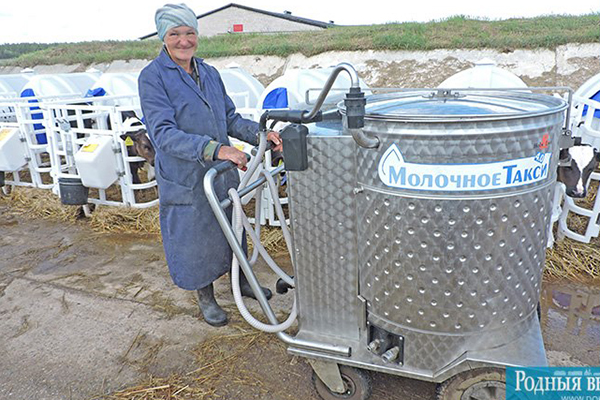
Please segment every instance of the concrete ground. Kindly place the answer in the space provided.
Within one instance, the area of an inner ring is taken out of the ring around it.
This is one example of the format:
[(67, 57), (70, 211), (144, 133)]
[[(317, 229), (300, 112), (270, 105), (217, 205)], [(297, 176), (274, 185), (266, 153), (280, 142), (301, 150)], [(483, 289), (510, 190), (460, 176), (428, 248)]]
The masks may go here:
[[(7, 207), (0, 204), (0, 356), (0, 399), (70, 400), (95, 399), (135, 385), (152, 377), (184, 376), (213, 361), (203, 358), (197, 347), (206, 340), (252, 330), (238, 316), (225, 278), (217, 282), (217, 295), (233, 319), (233, 323), (224, 328), (212, 328), (200, 318), (193, 294), (174, 287), (168, 275), (159, 235), (99, 234), (91, 231), (84, 221), (73, 225), (13, 215)], [(249, 378), (244, 380), (226, 377), (220, 380), (207, 398), (272, 399), (317, 399), (311, 388), (311, 370), (304, 361), (287, 355), (276, 337), (271, 336), (244, 351), (238, 362)], [(597, 365), (600, 358), (600, 324), (593, 322), (582, 335), (565, 331), (566, 317), (558, 310), (550, 310), (544, 332), (550, 363), (556, 365)], [(374, 374), (373, 400), (410, 398), (429, 399), (434, 396), (436, 385), (382, 374)], [(274, 296), (271, 303), (276, 311), (288, 310), (292, 295)], [(258, 267), (259, 280), (274, 288), (275, 276)], [(257, 309), (257, 302), (249, 301), (252, 308)]]

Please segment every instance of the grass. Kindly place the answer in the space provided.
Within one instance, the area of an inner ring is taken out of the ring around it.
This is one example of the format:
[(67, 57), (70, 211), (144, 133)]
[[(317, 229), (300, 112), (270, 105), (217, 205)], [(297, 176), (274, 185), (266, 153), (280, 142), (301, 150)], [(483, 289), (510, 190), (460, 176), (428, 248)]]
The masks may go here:
[[(599, 23), (600, 13), (579, 16), (557, 15), (495, 21), (475, 19), (464, 16), (457, 16), (442, 20), (423, 23), (396, 23), (362, 26), (339, 26), (319, 31), (278, 34), (234, 34), (200, 38), (197, 55), (209, 58), (248, 55), (260, 55), (285, 57), (295, 53), (311, 56), (329, 51), (394, 50), (469, 49), (498, 49), (505, 52), (520, 49), (552, 48), (569, 43), (597, 43), (600, 37)], [(155, 38), (142, 41), (122, 41), (86, 42), (70, 44), (55, 44), (44, 49), (23, 54), (16, 58), (5, 60), (0, 64), (24, 67), (32, 67), (36, 65), (67, 64), (80, 64), (87, 65), (118, 60), (152, 59), (160, 52), (161, 42)]]

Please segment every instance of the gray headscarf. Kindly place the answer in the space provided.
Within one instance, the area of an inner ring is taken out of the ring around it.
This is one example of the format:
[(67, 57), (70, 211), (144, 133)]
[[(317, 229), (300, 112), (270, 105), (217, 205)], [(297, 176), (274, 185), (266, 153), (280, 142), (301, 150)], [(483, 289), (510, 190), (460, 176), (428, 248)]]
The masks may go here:
[(156, 11), (155, 20), (158, 36), (162, 42), (166, 33), (169, 29), (180, 26), (188, 26), (194, 29), (198, 34), (198, 22), (195, 14), (186, 4), (180, 3), (182, 4), (167, 4)]

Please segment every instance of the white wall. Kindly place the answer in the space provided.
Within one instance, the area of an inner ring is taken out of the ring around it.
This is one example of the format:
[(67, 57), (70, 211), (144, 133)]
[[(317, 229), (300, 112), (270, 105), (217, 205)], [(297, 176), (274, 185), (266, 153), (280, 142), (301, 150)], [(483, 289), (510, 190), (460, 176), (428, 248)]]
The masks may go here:
[(295, 22), (261, 13), (235, 7), (230, 7), (199, 19), (199, 34), (205, 36), (211, 36), (233, 32), (233, 24), (243, 24), (243, 33), (262, 32), (282, 32), (305, 31), (320, 30), (325, 29), (316, 26)]

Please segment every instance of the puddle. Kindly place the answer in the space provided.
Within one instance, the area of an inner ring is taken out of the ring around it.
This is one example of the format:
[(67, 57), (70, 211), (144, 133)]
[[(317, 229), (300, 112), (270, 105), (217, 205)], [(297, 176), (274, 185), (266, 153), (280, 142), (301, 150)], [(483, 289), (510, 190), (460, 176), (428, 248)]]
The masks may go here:
[(587, 365), (600, 365), (600, 286), (587, 286), (570, 282), (545, 283), (543, 289), (541, 300), (542, 310), (542, 327), (546, 349), (550, 352), (565, 352), (570, 354), (575, 360)]

